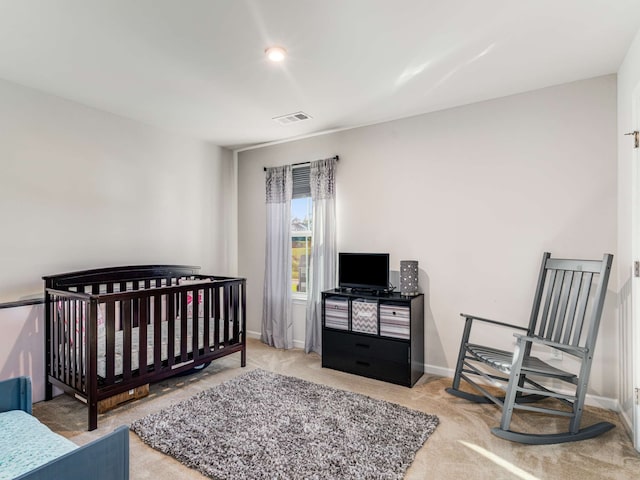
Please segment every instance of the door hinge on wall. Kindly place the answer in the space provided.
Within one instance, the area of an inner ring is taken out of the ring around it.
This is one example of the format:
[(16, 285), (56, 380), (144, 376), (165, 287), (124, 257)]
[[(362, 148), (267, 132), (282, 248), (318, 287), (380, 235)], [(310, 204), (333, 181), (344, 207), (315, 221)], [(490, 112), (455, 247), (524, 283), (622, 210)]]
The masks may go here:
[(640, 277), (640, 261), (636, 261), (638, 260), (634, 261), (633, 274), (636, 277)]
[(634, 137), (634, 148), (640, 148), (640, 131), (636, 130), (635, 131), (623, 134), (626, 135), (633, 135)]

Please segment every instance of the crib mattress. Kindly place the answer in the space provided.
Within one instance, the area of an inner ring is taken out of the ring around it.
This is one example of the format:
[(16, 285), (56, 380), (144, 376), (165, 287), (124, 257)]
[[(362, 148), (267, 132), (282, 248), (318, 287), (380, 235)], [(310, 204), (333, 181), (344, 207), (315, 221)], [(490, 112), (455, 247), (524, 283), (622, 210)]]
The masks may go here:
[[(106, 378), (106, 334), (104, 329), (100, 329), (98, 337), (98, 353), (97, 364), (98, 376)], [(115, 359), (114, 371), (115, 375), (123, 374), (123, 360), (124, 346), (123, 331), (116, 331), (115, 340)], [(132, 353), (131, 358), (132, 370), (139, 369), (139, 348), (140, 328), (135, 326), (132, 330)], [(154, 324), (147, 325), (147, 365), (154, 365)], [(161, 360), (167, 360), (168, 332), (168, 322), (164, 320), (161, 324)], [(181, 326), (178, 319), (175, 323), (174, 353), (177, 357), (181, 353)], [(232, 323), (219, 318), (219, 343), (224, 342), (224, 328), (225, 322), (229, 331), (228, 338), (232, 338)], [(187, 323), (187, 353), (191, 353), (193, 344), (193, 322), (190, 318)], [(204, 319), (199, 319), (198, 326), (198, 348), (204, 348)], [(213, 345), (215, 319), (209, 319), (209, 340)]]

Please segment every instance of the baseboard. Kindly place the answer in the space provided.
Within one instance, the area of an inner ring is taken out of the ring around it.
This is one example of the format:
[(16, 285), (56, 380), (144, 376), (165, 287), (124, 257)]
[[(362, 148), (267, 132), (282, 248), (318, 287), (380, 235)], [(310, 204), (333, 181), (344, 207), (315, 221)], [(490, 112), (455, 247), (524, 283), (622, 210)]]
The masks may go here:
[(633, 423), (632, 418), (631, 420), (623, 409), (619, 413), (620, 418), (627, 433), (633, 441)]
[[(246, 334), (248, 339), (249, 338), (261, 340), (261, 333), (256, 331), (251, 331), (247, 330)], [(305, 348), (305, 342), (301, 340), (295, 340), (294, 338), (293, 342), (294, 348), (303, 349)]]
[(453, 378), (454, 370), (449, 368), (425, 364), (424, 369), (425, 373), (443, 377), (448, 377)]
[[(585, 400), (585, 404), (590, 406), (602, 408), (616, 412), (621, 414), (621, 406), (618, 399), (600, 396), (587, 393)], [(453, 378), (454, 374), (454, 369), (425, 364), (425, 373), (446, 377)], [(562, 393), (569, 393), (568, 390)]]
[[(629, 420), (624, 416), (619, 402), (616, 398), (605, 397), (587, 393), (585, 400), (586, 405), (607, 409), (621, 414), (621, 419), (630, 426)], [(445, 377), (453, 378), (454, 373), (454, 369), (429, 364), (425, 364), (424, 369), (425, 373)], [(247, 338), (261, 339), (261, 333), (254, 331), (247, 331)], [(294, 340), (294, 348), (304, 349), (304, 342), (300, 340)]]
[(260, 339), (261, 339), (261, 333), (259, 332), (247, 330), (246, 334), (247, 336), (247, 338)]

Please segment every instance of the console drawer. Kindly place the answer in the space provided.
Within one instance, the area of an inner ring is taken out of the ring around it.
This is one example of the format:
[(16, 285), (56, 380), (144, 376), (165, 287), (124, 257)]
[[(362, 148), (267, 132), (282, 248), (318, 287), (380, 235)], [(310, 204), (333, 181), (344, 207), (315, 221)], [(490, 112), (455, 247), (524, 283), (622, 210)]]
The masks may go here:
[(323, 340), (323, 351), (322, 362), (323, 366), (403, 385), (410, 385), (410, 375), (409, 346), (408, 342), (390, 340), (344, 332), (333, 332), (325, 329)]

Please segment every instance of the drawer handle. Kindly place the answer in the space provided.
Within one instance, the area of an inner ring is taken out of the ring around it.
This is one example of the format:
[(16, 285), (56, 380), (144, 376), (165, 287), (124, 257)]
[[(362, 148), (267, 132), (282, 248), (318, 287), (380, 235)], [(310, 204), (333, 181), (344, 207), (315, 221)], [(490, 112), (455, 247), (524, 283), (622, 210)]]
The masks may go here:
[(354, 345), (357, 347), (364, 348), (368, 348), (366, 349), (370, 348), (370, 345), (367, 344), (357, 343)]
[(354, 362), (358, 365), (365, 366), (370, 366), (370, 363), (369, 362), (359, 361)]

